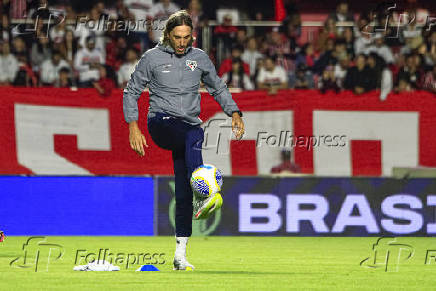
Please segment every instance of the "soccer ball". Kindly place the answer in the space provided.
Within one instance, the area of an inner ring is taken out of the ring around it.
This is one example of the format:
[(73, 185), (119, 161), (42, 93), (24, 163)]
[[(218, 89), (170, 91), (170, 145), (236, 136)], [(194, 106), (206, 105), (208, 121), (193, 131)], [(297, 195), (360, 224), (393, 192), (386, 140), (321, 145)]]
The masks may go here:
[(223, 185), (223, 180), (222, 175), (219, 169), (212, 165), (208, 164), (204, 164), (199, 167), (193, 171), (190, 181), (191, 186), (195, 195), (200, 198), (206, 198), (211, 196), (221, 191), (222, 183)]

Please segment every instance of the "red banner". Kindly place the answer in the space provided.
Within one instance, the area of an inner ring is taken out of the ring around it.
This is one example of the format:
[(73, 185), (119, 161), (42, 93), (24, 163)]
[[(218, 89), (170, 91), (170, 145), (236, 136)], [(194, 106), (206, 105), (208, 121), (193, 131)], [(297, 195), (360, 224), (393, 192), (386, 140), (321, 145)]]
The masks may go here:
[[(321, 94), (317, 91), (295, 91), (287, 90), (271, 97), (262, 91), (245, 92), (232, 95), (244, 114), (247, 132), (243, 140), (228, 142), (229, 152), (210, 150), (213, 146), (204, 148), (204, 160), (223, 169), (224, 174), (252, 175), (269, 173), (272, 165), (280, 163), (280, 150), (290, 145), (279, 140), (291, 141), (295, 137), (302, 137), (305, 141), (294, 145), (295, 162), (301, 167), (303, 173), (334, 176), (389, 175), (394, 166), (408, 167), (425, 166), (436, 167), (436, 115), (435, 96), (426, 92), (390, 94), (385, 102), (379, 101), (377, 92), (356, 96), (348, 92)], [(173, 174), (170, 152), (158, 148), (152, 141), (146, 130), (146, 113), (148, 94), (144, 93), (140, 101), (140, 126), (146, 136), (149, 145), (145, 157), (139, 157), (129, 147), (127, 125), (124, 121), (122, 109), (122, 90), (116, 91), (108, 98), (101, 98), (94, 89), (77, 90), (44, 88), (1, 88), (1, 124), (0, 139), (2, 147), (0, 154), (0, 174), (57, 174), (100, 175), (125, 174), (132, 175), (155, 174)], [(219, 106), (206, 92), (202, 97), (202, 119), (207, 127), (212, 119), (226, 119)], [(332, 146), (335, 136), (342, 137), (343, 146)], [(209, 128), (207, 132), (212, 140), (212, 132), (221, 134)]]

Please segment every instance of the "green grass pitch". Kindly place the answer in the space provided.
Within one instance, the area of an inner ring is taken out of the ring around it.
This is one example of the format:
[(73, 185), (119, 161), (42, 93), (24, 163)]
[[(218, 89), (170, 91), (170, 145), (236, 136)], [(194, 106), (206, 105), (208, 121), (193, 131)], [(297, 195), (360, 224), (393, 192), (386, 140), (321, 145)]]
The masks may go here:
[[(360, 266), (360, 262), (371, 255), (371, 249), (377, 238), (252, 237), (192, 237), (189, 243), (188, 259), (196, 268), (194, 272), (172, 271), (172, 261), (175, 243), (173, 237), (88, 237), (84, 236), (64, 237), (47, 237), (47, 242), (63, 246), (64, 253), (61, 259), (49, 263), (46, 270), (46, 261), (39, 261), (39, 271), (35, 272), (33, 267), (27, 268), (11, 267), (10, 263), (14, 258), (23, 256), (23, 244), (28, 237), (9, 237), (0, 246), (0, 290), (166, 290), (234, 290), (294, 290), (317, 289), (340, 290), (426, 290), (435, 289), (436, 263), (434, 259), (425, 265), (427, 250), (436, 250), (436, 240), (432, 238), (397, 238), (397, 242), (409, 245), (414, 248), (414, 255), (407, 260), (400, 262), (396, 271), (385, 272), (384, 268), (370, 268)], [(72, 270), (77, 250), (84, 250), (97, 253), (100, 248), (107, 248), (113, 253), (164, 253), (165, 263), (155, 265), (162, 271), (158, 272), (134, 272), (139, 266), (136, 262), (126, 269), (126, 264), (118, 264), (122, 270), (118, 272), (80, 272)]]

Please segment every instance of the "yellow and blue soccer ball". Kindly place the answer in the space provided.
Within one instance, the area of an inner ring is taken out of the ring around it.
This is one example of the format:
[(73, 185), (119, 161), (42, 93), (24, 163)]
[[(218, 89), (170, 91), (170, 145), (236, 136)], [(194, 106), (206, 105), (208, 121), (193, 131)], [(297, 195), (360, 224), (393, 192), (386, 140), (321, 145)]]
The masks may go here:
[(194, 193), (197, 197), (202, 198), (206, 198), (212, 196), (221, 191), (222, 183), (223, 185), (223, 180), (221, 171), (214, 166), (209, 164), (204, 164), (199, 167), (193, 171), (190, 181), (191, 186)]

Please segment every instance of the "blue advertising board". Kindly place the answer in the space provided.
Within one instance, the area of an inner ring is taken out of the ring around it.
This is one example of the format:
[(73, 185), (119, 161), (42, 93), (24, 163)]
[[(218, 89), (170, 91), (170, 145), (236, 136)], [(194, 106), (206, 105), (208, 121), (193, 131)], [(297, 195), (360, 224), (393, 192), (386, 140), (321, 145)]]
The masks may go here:
[(152, 178), (138, 177), (31, 177), (1, 176), (0, 181), (0, 229), (8, 235), (153, 235), (154, 193)]

